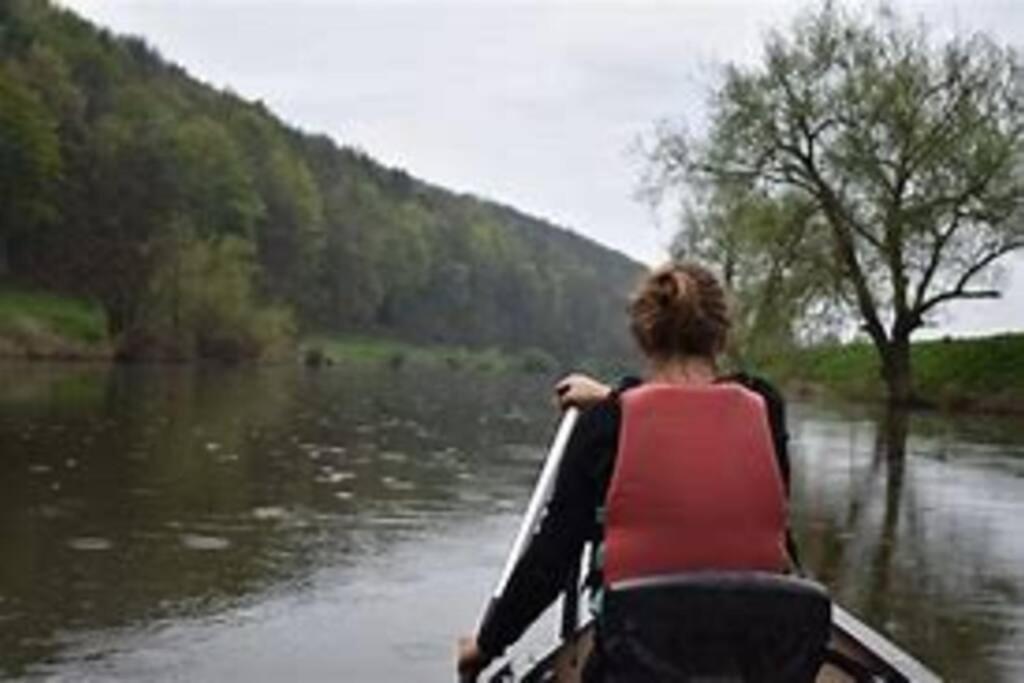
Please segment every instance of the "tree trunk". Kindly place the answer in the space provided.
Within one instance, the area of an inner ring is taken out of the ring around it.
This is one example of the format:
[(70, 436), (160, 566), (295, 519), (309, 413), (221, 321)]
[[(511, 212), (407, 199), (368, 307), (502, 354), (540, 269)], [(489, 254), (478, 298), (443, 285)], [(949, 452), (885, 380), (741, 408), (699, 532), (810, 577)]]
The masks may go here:
[(880, 538), (877, 542), (875, 554), (871, 561), (868, 585), (868, 604), (872, 614), (888, 614), (891, 607), (890, 597), (893, 578), (893, 563), (894, 551), (898, 546), (899, 528), (905, 484), (906, 458), (906, 443), (909, 426), (909, 415), (906, 409), (890, 404), (878, 425), (879, 437), (876, 447), (881, 449), (875, 454), (878, 459), (884, 458), (886, 469), (885, 505)]
[(892, 339), (881, 349), (882, 375), (886, 385), (888, 402), (890, 406), (909, 406), (913, 401), (912, 375), (910, 353), (911, 347), (909, 337), (897, 337)]

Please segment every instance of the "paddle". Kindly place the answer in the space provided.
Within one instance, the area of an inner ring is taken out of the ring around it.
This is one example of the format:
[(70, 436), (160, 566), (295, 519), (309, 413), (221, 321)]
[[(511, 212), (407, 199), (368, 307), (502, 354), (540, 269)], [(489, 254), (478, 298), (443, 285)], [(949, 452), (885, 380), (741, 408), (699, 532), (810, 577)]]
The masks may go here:
[(553, 491), (558, 472), (571, 434), (579, 415), (579, 409), (570, 406), (564, 413), (549, 451), (520, 526), (507, 558), (505, 565), (481, 619), (479, 633), (491, 618), (495, 606), (504, 593), (516, 565), (536, 528), (546, 505)]

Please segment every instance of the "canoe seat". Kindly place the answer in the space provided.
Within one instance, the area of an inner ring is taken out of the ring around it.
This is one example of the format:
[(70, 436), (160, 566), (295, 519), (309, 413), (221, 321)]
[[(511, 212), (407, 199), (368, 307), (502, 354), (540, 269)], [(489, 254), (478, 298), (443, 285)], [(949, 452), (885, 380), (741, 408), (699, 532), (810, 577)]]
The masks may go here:
[(630, 580), (611, 585), (606, 593), (600, 619), (601, 646), (605, 662), (606, 683), (752, 683), (811, 683), (822, 664), (830, 632), (831, 602), (825, 589), (812, 581), (773, 573), (708, 571)]

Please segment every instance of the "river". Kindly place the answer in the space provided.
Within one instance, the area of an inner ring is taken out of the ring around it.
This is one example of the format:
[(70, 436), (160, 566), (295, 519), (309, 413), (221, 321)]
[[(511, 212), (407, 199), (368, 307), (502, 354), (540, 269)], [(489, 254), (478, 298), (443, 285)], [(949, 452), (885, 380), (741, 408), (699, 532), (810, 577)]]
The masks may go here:
[[(23, 681), (450, 681), (454, 637), (472, 629), (497, 574), (556, 420), (547, 399), (550, 378), (477, 372), (456, 368), (374, 367), (222, 369), (0, 364), (0, 679)], [(904, 465), (891, 464), (878, 447), (877, 419), (870, 410), (851, 406), (792, 403), (789, 422), (793, 445), (793, 520), (806, 565), (830, 587), (838, 600), (952, 681), (1024, 681), (1024, 422), (1019, 418), (912, 416)], [(515, 658), (527, 660), (555, 629), (551, 619), (535, 628)]]

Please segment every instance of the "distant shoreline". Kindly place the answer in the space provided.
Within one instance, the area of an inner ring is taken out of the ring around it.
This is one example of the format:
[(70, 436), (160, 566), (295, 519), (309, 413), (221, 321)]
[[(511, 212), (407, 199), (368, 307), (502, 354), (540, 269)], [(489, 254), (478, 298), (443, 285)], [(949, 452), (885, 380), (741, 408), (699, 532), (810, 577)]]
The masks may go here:
[(0, 361), (89, 363), (192, 364), (214, 363), (248, 365), (264, 365), (294, 363), (319, 368), (350, 362), (378, 363), (398, 370), (408, 364), (444, 366), (454, 370), (469, 369), (492, 372), (556, 373), (560, 362), (542, 349), (533, 348), (511, 351), (494, 348), (475, 348), (447, 345), (424, 345), (381, 336), (324, 334), (300, 336), (292, 340), (288, 347), (262, 357), (229, 359), (166, 353), (174, 348), (164, 340), (153, 340), (153, 346), (134, 349), (135, 353), (130, 358), (118, 353), (117, 346), (109, 337), (102, 309), (87, 301), (48, 293), (0, 289)]
[[(974, 338), (915, 341), (912, 350), (915, 396), (915, 407), (940, 411), (1003, 414), (1024, 414), (1024, 332)], [(886, 399), (876, 352), (867, 342), (841, 345), (827, 345), (793, 351), (766, 364), (761, 371), (787, 389), (791, 395), (808, 397), (829, 396), (858, 402), (879, 403)]]
[[(913, 347), (914, 381), (918, 407), (948, 412), (1024, 414), (1024, 332), (965, 339), (947, 339), (916, 342)], [(421, 344), (384, 337), (323, 334), (300, 337), (286, 350), (266, 358), (238, 359), (239, 363), (268, 364), (294, 362), (317, 368), (345, 362), (381, 363), (398, 370), (407, 364), (443, 365), (452, 369), (473, 369), (491, 372), (519, 372), (555, 374), (561, 371), (584, 369), (612, 379), (623, 368), (582, 358), (569, 367), (541, 349), (507, 350)], [(0, 291), (0, 360), (55, 362), (119, 362), (115, 347), (108, 337), (105, 316), (98, 306), (87, 301), (41, 293)], [(855, 402), (880, 403), (885, 395), (875, 351), (867, 342), (799, 349), (773, 358), (753, 369), (784, 387), (791, 396), (814, 397), (828, 396)], [(130, 361), (152, 364), (208, 362), (202, 357), (163, 357), (155, 347), (150, 354), (144, 353)]]

